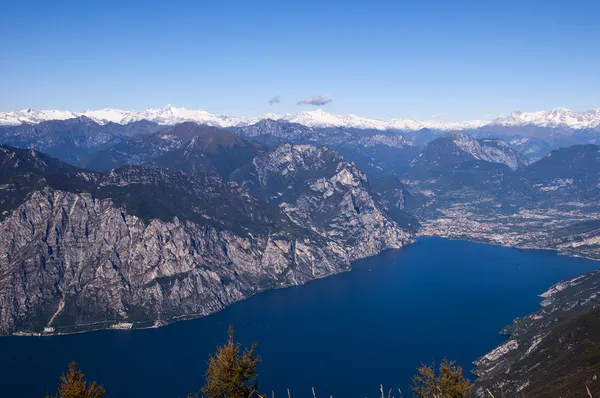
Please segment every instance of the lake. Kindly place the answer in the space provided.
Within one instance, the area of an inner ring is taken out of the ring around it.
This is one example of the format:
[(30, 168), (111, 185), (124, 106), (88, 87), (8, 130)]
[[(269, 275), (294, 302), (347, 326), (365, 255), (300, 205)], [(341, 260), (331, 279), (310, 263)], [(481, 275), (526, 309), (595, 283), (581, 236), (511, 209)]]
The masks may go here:
[(102, 331), (55, 337), (0, 337), (0, 390), (3, 397), (42, 397), (46, 391), (54, 392), (60, 375), (69, 361), (76, 360), (88, 377), (104, 385), (110, 397), (184, 397), (188, 392), (200, 390), (209, 353), (226, 340), (226, 331), (229, 324), (234, 325), (236, 338), (244, 344), (259, 341), (258, 352), (263, 361), (259, 367), (259, 390), (287, 398), (288, 387), (293, 397), (310, 397), (313, 385), (318, 397), (377, 397), (381, 382), (386, 388), (401, 388), (405, 397), (411, 396), (408, 387), (416, 366), (446, 357), (454, 359), (468, 371), (473, 360), (491, 350), (505, 339), (498, 332), (516, 317), (538, 310), (540, 300), (537, 296), (555, 282), (599, 268), (599, 263), (584, 259), (559, 256), (550, 251), (519, 250), (497, 246), (432, 238), (425, 238), (401, 250), (392, 250), (354, 264), (354, 271), (315, 281), (303, 286), (264, 292), (209, 317), (182, 322), (156, 329), (129, 331)]

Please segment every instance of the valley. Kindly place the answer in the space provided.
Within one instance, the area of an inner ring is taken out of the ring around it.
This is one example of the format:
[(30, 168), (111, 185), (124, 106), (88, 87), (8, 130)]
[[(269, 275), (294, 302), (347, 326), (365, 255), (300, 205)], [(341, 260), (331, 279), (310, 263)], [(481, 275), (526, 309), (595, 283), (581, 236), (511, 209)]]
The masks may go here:
[(0, 278), (0, 398), (129, 398), (133, 397), (250, 398), (600, 398), (600, 55), (600, 2), (491, 1), (467, 2), (278, 1), (30, 1), (2, 2), (0, 82)]
[[(384, 258), (390, 249), (410, 248), (433, 237), (485, 243), (524, 249), (548, 249), (566, 256), (600, 260), (600, 148), (593, 143), (597, 133), (571, 133), (568, 147), (555, 147), (567, 141), (541, 138), (538, 129), (548, 129), (564, 137), (564, 126), (537, 126), (527, 139), (515, 138), (515, 124), (495, 123), (497, 136), (484, 134), (493, 130), (488, 124), (464, 131), (396, 129), (333, 118), (321, 113), (312, 116), (338, 121), (329, 124), (311, 123), (297, 119), (263, 119), (252, 124), (219, 117), (208, 125), (178, 119), (156, 118), (109, 121), (80, 115), (32, 124), (0, 127), (0, 247), (0, 333), (14, 336), (67, 334), (103, 329), (146, 329), (210, 315), (267, 290), (300, 285), (335, 274), (346, 273), (370, 258)], [(502, 346), (476, 362), (477, 394), (500, 387), (514, 393), (538, 383), (535, 376), (522, 369), (500, 377), (497, 369), (512, 369), (538, 346), (540, 335), (554, 336), (565, 322), (575, 322), (598, 304), (597, 272), (584, 276), (585, 284), (565, 282), (570, 288), (546, 295), (542, 310), (503, 330), (511, 340), (477, 347), (479, 355), (502, 342)], [(494, 324), (497, 332), (515, 316), (527, 316), (527, 311), (514, 311)], [(586, 263), (586, 272), (598, 268), (592, 263)], [(535, 152), (522, 145), (528, 143), (537, 145)], [(579, 276), (571, 270), (560, 277)], [(526, 127), (518, 134), (530, 134)]]

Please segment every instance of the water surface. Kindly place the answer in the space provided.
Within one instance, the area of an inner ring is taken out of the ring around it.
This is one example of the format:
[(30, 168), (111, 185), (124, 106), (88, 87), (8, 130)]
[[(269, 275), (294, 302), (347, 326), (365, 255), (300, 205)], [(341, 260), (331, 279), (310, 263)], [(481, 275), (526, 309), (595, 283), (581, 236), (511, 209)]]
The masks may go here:
[(265, 292), (206, 318), (182, 322), (157, 329), (130, 331), (102, 331), (66, 336), (44, 337), (0, 337), (0, 389), (3, 397), (43, 396), (46, 391), (55, 389), (59, 376), (70, 360), (76, 360), (89, 378), (103, 383), (110, 397), (182, 397), (201, 388), (208, 355), (226, 339), (226, 330), (229, 323), (234, 326), (237, 338), (245, 344), (257, 339), (261, 358), (259, 386), (263, 392), (274, 390), (276, 398), (287, 396), (286, 389), (290, 388), (293, 397), (310, 397), (313, 385), (319, 397), (377, 397), (380, 383), (387, 387), (401, 388), (408, 397), (408, 384), (416, 366), (446, 357), (455, 359), (468, 370), (472, 361), (506, 339), (498, 333), (504, 325), (539, 308), (539, 294), (557, 281), (596, 269), (599, 264), (589, 260), (559, 256), (550, 251), (526, 251), (484, 244), (428, 238), (401, 250), (387, 251), (378, 256), (357, 262), (351, 272), (315, 281), (303, 286)]

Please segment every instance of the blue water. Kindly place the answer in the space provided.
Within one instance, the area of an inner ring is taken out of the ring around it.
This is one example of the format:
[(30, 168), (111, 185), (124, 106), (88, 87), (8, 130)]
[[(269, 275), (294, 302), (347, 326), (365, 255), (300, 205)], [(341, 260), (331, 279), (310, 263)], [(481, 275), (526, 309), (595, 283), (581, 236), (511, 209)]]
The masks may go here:
[(59, 375), (70, 360), (76, 360), (89, 378), (103, 383), (111, 397), (182, 397), (201, 388), (208, 355), (225, 340), (227, 325), (233, 324), (238, 339), (245, 344), (257, 339), (263, 361), (260, 366), (259, 388), (266, 392), (274, 391), (277, 398), (287, 396), (286, 389), (290, 388), (293, 397), (310, 397), (313, 385), (319, 397), (376, 397), (381, 383), (386, 387), (401, 388), (407, 397), (411, 376), (418, 365), (446, 357), (456, 359), (465, 369), (471, 369), (471, 362), (503, 341), (498, 331), (516, 317), (531, 313), (539, 308), (539, 294), (557, 281), (596, 269), (600, 264), (589, 260), (558, 256), (551, 251), (524, 251), (496, 246), (438, 239), (422, 239), (414, 245), (357, 262), (352, 272), (330, 277), (301, 286), (262, 293), (210, 317), (182, 322), (158, 329), (131, 331), (101, 331), (67, 336), (45, 337), (0, 337), (0, 389), (3, 397), (43, 396), (45, 391), (55, 389)]

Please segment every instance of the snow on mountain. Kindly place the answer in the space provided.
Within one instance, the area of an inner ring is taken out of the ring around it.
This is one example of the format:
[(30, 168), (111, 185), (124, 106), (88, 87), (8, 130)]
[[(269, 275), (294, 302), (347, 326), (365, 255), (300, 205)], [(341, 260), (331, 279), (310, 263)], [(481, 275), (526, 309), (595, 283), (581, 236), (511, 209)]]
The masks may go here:
[(10, 112), (0, 113), (0, 125), (18, 125), (23, 123), (34, 124), (49, 120), (64, 120), (78, 117), (79, 115), (70, 111), (48, 110), (37, 111), (30, 109), (22, 109), (24, 110)]
[(426, 129), (449, 131), (475, 129), (489, 124), (504, 126), (521, 126), (530, 125), (542, 127), (569, 127), (575, 129), (600, 127), (600, 109), (583, 112), (577, 112), (561, 108), (545, 111), (528, 113), (517, 111), (505, 118), (498, 118), (491, 122), (478, 120), (461, 122), (422, 121), (398, 118), (387, 120), (370, 119), (354, 115), (334, 115), (321, 109), (312, 111), (303, 111), (296, 114), (267, 114), (261, 117), (248, 118), (214, 114), (200, 109), (192, 110), (168, 105), (162, 108), (147, 109), (142, 111), (112, 109), (90, 110), (83, 112), (52, 110), (37, 111), (30, 109), (0, 113), (0, 125), (17, 125), (22, 123), (35, 124), (49, 120), (62, 120), (85, 116), (101, 124), (112, 123), (125, 124), (141, 120), (147, 120), (163, 125), (171, 125), (188, 121), (220, 127), (232, 127), (249, 125), (265, 119), (284, 120), (312, 127), (341, 127), (384, 130), (389, 129), (411, 131)]
[(101, 124), (106, 124), (104, 123), (111, 122), (121, 124), (125, 124), (139, 120), (137, 117), (137, 112), (133, 111), (122, 111), (124, 110), (106, 108), (101, 110), (89, 110), (81, 114)]
[(480, 121), (448, 123), (431, 121), (419, 121), (407, 119), (394, 119), (387, 121), (366, 118), (355, 115), (335, 115), (322, 110), (304, 111), (294, 114), (276, 114), (270, 113), (261, 117), (247, 118), (213, 114), (203, 110), (189, 110), (168, 105), (162, 108), (147, 109), (142, 111), (112, 109), (90, 110), (83, 112), (48, 110), (39, 111), (28, 109), (12, 112), (0, 113), (0, 125), (17, 125), (22, 123), (35, 124), (50, 120), (62, 120), (85, 116), (101, 124), (111, 123), (126, 124), (141, 120), (151, 121), (163, 125), (172, 125), (183, 122), (190, 121), (217, 127), (236, 127), (250, 125), (266, 119), (283, 120), (304, 125), (310, 127), (347, 127), (351, 128), (384, 130), (391, 129), (416, 131), (425, 128), (444, 130), (475, 128), (486, 124), (488, 122)]
[(446, 130), (467, 129), (480, 127), (490, 122), (484, 121), (450, 122), (420, 121), (409, 119), (393, 119), (386, 121), (366, 118), (351, 114), (347, 116), (330, 114), (322, 110), (317, 110), (313, 111), (304, 111), (294, 115), (286, 115), (280, 118), (293, 122), (312, 127), (348, 127), (364, 129), (371, 129), (384, 130), (389, 129), (415, 131), (426, 128), (440, 130)]
[(390, 127), (388, 123), (380, 120), (363, 118), (352, 114), (347, 116), (330, 114), (320, 109), (313, 111), (303, 111), (294, 115), (285, 115), (282, 118), (288, 121), (305, 125), (311, 127), (347, 127), (367, 129), (376, 129), (383, 130)]
[(260, 120), (260, 118), (250, 119), (212, 114), (203, 110), (190, 110), (183, 108), (178, 108), (171, 105), (168, 105), (162, 108), (148, 109), (141, 111), (112, 109), (108, 108), (100, 110), (90, 110), (82, 112), (47, 110), (38, 111), (29, 109), (12, 112), (0, 113), (0, 125), (17, 125), (22, 123), (35, 124), (45, 121), (52, 120), (64, 120), (78, 117), (85, 116), (95, 121), (100, 124), (105, 124), (110, 122), (117, 123), (122, 125), (137, 121), (144, 120), (155, 122), (162, 125), (172, 125), (183, 122), (190, 121), (213, 126), (224, 127), (228, 127), (242, 125)]
[(552, 128), (561, 127), (567, 127), (575, 129), (595, 128), (600, 127), (600, 109), (578, 112), (563, 108), (556, 108), (550, 111), (526, 112), (516, 111), (511, 113), (508, 117), (495, 119), (491, 124), (506, 126), (527, 126), (548, 127)]

